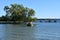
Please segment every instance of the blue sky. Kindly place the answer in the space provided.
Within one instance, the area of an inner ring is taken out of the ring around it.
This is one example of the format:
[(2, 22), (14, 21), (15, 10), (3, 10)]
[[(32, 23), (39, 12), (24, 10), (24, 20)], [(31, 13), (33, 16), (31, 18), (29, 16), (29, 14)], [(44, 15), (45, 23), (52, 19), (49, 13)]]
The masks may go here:
[(35, 12), (35, 17), (40, 18), (60, 18), (60, 0), (0, 0), (0, 16), (5, 15), (5, 11), (3, 10), (4, 6), (8, 5), (9, 6), (11, 4), (17, 3), (18, 4), (22, 4), (27, 7), (34, 9), (36, 13)]

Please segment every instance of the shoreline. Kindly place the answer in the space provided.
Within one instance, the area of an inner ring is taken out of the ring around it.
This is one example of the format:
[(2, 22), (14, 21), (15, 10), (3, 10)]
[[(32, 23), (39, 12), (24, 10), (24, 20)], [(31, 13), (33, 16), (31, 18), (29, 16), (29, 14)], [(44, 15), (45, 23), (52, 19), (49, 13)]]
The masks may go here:
[(0, 21), (0, 24), (20, 24), (24, 22), (16, 21)]

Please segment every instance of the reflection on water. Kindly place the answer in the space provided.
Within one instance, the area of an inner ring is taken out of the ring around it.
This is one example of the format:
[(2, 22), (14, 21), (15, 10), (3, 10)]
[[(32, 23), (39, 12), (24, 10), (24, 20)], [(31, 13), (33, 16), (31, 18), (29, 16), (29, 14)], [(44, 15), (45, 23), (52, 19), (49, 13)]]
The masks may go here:
[(26, 27), (28, 26), (21, 24), (23, 25), (17, 24), (0, 24), (0, 40), (60, 40), (60, 30), (59, 32), (60, 28), (60, 24), (59, 26), (60, 23), (37, 23), (36, 26), (32, 27)]

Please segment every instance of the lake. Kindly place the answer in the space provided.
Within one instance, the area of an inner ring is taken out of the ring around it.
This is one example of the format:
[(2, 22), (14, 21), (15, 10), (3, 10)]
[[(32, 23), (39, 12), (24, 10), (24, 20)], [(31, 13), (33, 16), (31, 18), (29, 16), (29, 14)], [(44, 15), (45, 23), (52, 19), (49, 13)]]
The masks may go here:
[(60, 23), (44, 23), (36, 22), (34, 26), (33, 27), (29, 27), (23, 24), (0, 24), (0, 40), (60, 40)]

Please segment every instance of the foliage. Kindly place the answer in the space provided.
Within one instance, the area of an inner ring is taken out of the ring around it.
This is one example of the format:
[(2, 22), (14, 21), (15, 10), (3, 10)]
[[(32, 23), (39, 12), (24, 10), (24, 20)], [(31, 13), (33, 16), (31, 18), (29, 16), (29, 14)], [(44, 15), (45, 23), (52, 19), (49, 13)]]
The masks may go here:
[[(35, 11), (34, 10), (27, 7), (22, 6), (24, 5), (14, 4), (9, 5), (11, 6), (5, 6), (4, 9), (6, 12), (6, 13), (5, 17), (10, 20), (15, 21), (35, 21), (36, 19), (37, 18), (32, 18), (33, 15), (34, 17)], [(10, 18), (7, 18), (8, 17)]]

